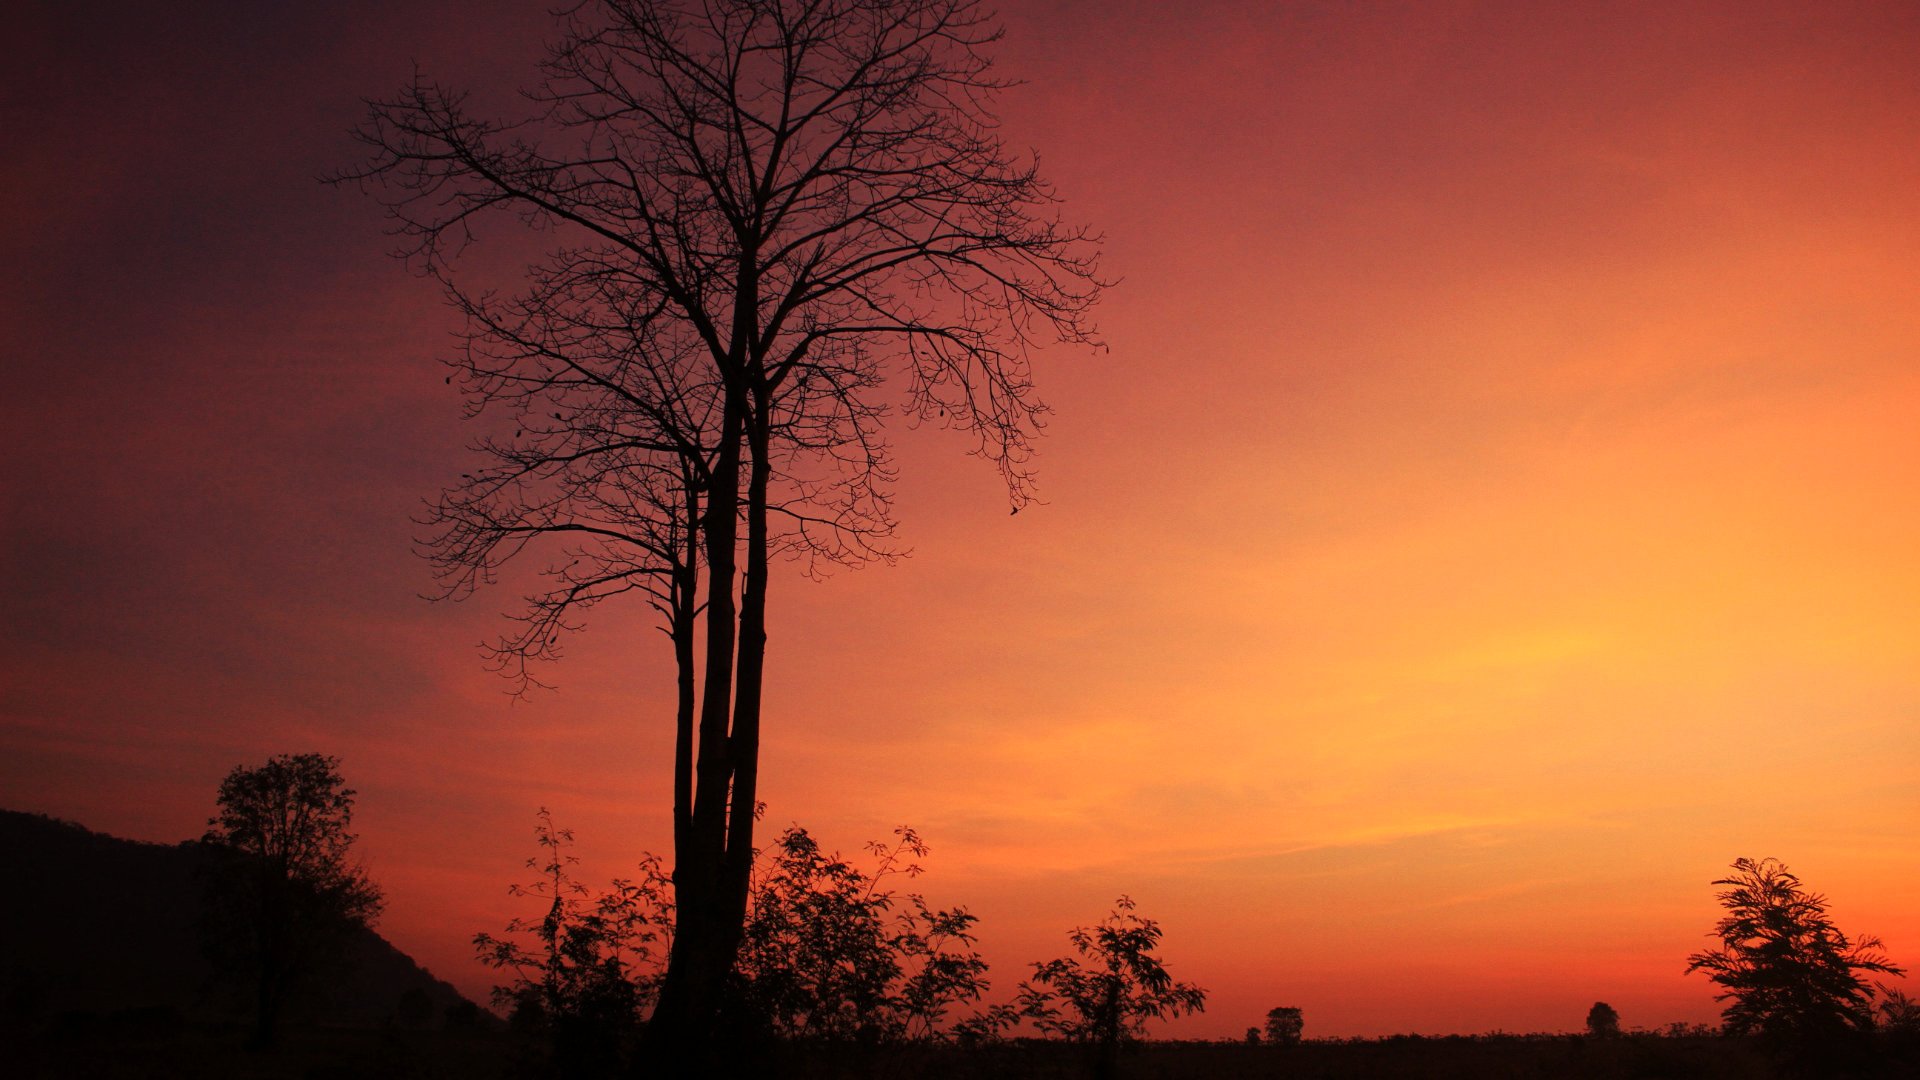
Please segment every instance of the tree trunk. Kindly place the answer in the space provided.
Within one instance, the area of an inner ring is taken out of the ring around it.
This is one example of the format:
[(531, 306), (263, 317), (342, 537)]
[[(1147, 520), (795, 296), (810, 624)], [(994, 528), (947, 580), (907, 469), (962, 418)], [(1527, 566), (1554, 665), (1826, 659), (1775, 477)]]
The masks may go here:
[(753, 844), (757, 799), (757, 773), (765, 651), (768, 562), (767, 500), (771, 469), (769, 459), (769, 417), (764, 395), (757, 397), (754, 419), (748, 433), (751, 454), (747, 508), (746, 574), (742, 593), (731, 754), (735, 767), (723, 881), (735, 947), (746, 913), (754, 848)]
[(707, 483), (704, 530), (707, 567), (706, 660), (699, 713), (691, 815), (676, 821), (674, 882), (677, 926), (661, 994), (648, 1028), (649, 1051), (657, 1058), (682, 1059), (692, 1048), (710, 1043), (738, 933), (737, 924), (730, 935), (722, 874), (726, 852), (728, 796), (733, 770), (727, 736), (731, 716), (733, 665), (737, 629), (734, 599), (739, 493), (741, 412), (729, 400), (715, 464)]
[(697, 706), (696, 673), (697, 622), (699, 577), (701, 493), (692, 467), (682, 462), (681, 481), (685, 493), (684, 512), (685, 547), (680, 556), (682, 561), (674, 567), (670, 596), (671, 638), (675, 657), (677, 689), (674, 759), (673, 837), (676, 859), (692, 845), (694, 726)]
[(1118, 977), (1106, 976), (1097, 1024), (1097, 1043), (1094, 1073), (1096, 1080), (1113, 1080), (1118, 1071), (1118, 1054), (1121, 1034), (1120, 1011), (1121, 986)]

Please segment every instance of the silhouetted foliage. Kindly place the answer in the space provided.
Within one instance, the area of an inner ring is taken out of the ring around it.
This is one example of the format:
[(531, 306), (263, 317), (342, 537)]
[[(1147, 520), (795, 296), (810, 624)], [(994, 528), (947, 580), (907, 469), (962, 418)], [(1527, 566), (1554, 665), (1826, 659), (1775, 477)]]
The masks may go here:
[(352, 930), (367, 927), (382, 909), (381, 892), (348, 856), (355, 837), (350, 831), (354, 791), (345, 786), (336, 758), (312, 753), (276, 756), (258, 768), (237, 767), (222, 781), (217, 796), (218, 810), (202, 840), (212, 856), (205, 876), (207, 916), (203, 924), (210, 957), (227, 969), (246, 976), (253, 987), (255, 1019), (254, 1040), (263, 1045), (273, 1041), (282, 1011), (292, 993), (334, 954)]
[(1302, 1010), (1297, 1007), (1276, 1007), (1267, 1012), (1265, 1026), (1267, 1041), (1276, 1045), (1296, 1045), (1302, 1040), (1304, 1025)]
[(778, 838), (757, 874), (739, 965), (740, 998), (776, 1033), (784, 1037), (874, 1042), (945, 1037), (945, 1017), (953, 1007), (976, 1001), (987, 988), (987, 963), (973, 950), (975, 917), (962, 908), (933, 909), (920, 894), (899, 895), (881, 886), (894, 876), (917, 877), (928, 848), (913, 829), (896, 828), (894, 842), (868, 844), (876, 868), (869, 874), (824, 851), (804, 829), (792, 826)]
[[(526, 660), (548, 657), (585, 607), (628, 591), (649, 595), (666, 619), (680, 677), (674, 775), (675, 871), (680, 923), (657, 1014), (663, 1039), (707, 1036), (746, 922), (757, 788), (769, 557), (781, 550), (831, 564), (890, 557), (892, 463), (882, 432), (893, 399), (912, 417), (958, 428), (1004, 479), (1014, 510), (1031, 501), (1030, 448), (1044, 412), (1030, 381), (1030, 350), (1043, 339), (1091, 343), (1087, 314), (1100, 289), (1086, 232), (1059, 223), (1050, 186), (996, 134), (987, 48), (1000, 34), (980, 0), (599, 0), (568, 7), (524, 124), (472, 118), (461, 96), (421, 79), (373, 110), (361, 133), (374, 157), (346, 178), (379, 185), (410, 257), (439, 280), (469, 323), (468, 342), (452, 365), (473, 410), (503, 411), (511, 429), (478, 444), (491, 463), (448, 491), (433, 512), (429, 547), (451, 596), (469, 592), (522, 550), (551, 543), (553, 583), (495, 652), (523, 680)], [(455, 260), (476, 220), (496, 211), (550, 234), (518, 293), (456, 282)]]
[(1920, 1035), (1920, 1004), (1900, 990), (1881, 984), (1875, 984), (1882, 997), (1874, 1009), (1876, 1026), (1883, 1031), (1911, 1036)]
[(1873, 937), (1848, 938), (1827, 916), (1825, 896), (1804, 890), (1801, 881), (1778, 861), (1741, 858), (1732, 863), (1733, 874), (1713, 883), (1725, 887), (1716, 897), (1727, 912), (1712, 932), (1723, 945), (1690, 956), (1687, 971), (1703, 970), (1727, 991), (1716, 996), (1727, 1003), (1723, 1013), (1729, 1033), (1757, 1033), (1773, 1041), (1805, 1046), (1825, 1044), (1849, 1032), (1868, 1030), (1872, 1025), (1872, 994), (1860, 972), (1902, 973), (1884, 954), (1882, 942)]
[(1618, 1012), (1606, 1002), (1595, 1002), (1588, 1012), (1585, 1022), (1588, 1034), (1593, 1037), (1611, 1037), (1619, 1035), (1620, 1031)]
[(1196, 985), (1174, 981), (1154, 952), (1163, 936), (1157, 922), (1136, 915), (1134, 901), (1121, 895), (1107, 919), (1092, 927), (1078, 927), (1068, 934), (1076, 955), (1033, 964), (1034, 972), (1017, 993), (1018, 1014), (1043, 1032), (1095, 1045), (1098, 1073), (1111, 1074), (1120, 1042), (1144, 1035), (1148, 1020), (1172, 1018), (1204, 1010), (1205, 991)]
[(566, 852), (573, 833), (555, 826), (548, 810), (541, 808), (534, 834), (542, 852), (525, 864), (538, 875), (533, 882), (510, 886), (510, 894), (539, 900), (543, 909), (538, 918), (515, 918), (502, 936), (478, 933), (473, 940), (481, 962), (513, 976), (493, 992), (495, 1004), (507, 1010), (515, 1029), (544, 1039), (555, 1066), (565, 1075), (599, 1075), (614, 1072), (627, 1058), (644, 1016), (656, 993), (662, 961), (672, 936), (673, 912), (670, 883), (653, 855), (644, 856), (637, 879), (614, 879), (610, 888), (597, 894), (570, 874), (578, 859)]
[[(935, 910), (920, 896), (883, 888), (890, 878), (919, 876), (928, 848), (911, 828), (896, 829), (894, 842), (867, 845), (875, 863), (871, 873), (823, 850), (804, 829), (791, 826), (758, 861), (743, 948), (727, 998), (727, 1016), (737, 1035), (752, 1032), (786, 1040), (878, 1043), (949, 1038), (946, 1017), (951, 1008), (976, 1001), (987, 987), (987, 964), (972, 948), (975, 917), (962, 908)], [(598, 894), (572, 877), (571, 832), (556, 827), (542, 809), (535, 835), (544, 852), (527, 864), (540, 877), (510, 891), (544, 901), (541, 919), (514, 919), (502, 935), (476, 934), (475, 943), (482, 961), (514, 976), (493, 993), (519, 1033), (545, 1041), (552, 1063), (566, 1074), (604, 1074), (631, 1060), (639, 1027), (656, 998), (676, 918), (669, 882), (654, 855), (643, 858), (640, 877)]]

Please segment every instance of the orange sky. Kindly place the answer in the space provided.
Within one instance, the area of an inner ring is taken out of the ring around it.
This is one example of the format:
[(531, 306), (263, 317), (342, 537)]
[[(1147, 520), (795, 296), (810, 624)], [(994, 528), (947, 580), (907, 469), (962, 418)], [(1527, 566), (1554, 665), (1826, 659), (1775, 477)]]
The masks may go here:
[[(1630, 1026), (1713, 1019), (1712, 986), (1679, 973), (1717, 915), (1708, 882), (1737, 855), (1778, 856), (1831, 898), (1842, 928), (1881, 934), (1897, 961), (1920, 966), (1920, 79), (1913, 5), (1139, 4), (1007, 3), (1008, 135), (1038, 148), (1072, 215), (1104, 229), (1115, 288), (1100, 312), (1108, 354), (1048, 354), (1039, 384), (1057, 411), (1042, 453), (1042, 505), (1010, 518), (993, 475), (936, 432), (901, 432), (904, 563), (775, 589), (764, 782), (773, 827), (797, 820), (845, 851), (911, 822), (934, 847), (927, 893), (975, 909), (1003, 991), (1124, 891), (1165, 926), (1172, 972), (1211, 988), (1209, 1011), (1167, 1033), (1235, 1036), (1279, 1003), (1304, 1007), (1310, 1035), (1574, 1029), (1601, 998)], [(7, 64), (4, 244), (6, 486), (0, 504), (0, 803), (150, 840), (197, 834), (229, 767), (307, 748), (337, 754), (357, 788), (364, 855), (390, 897), (382, 932), (475, 995), (488, 985), (467, 941), (506, 922), (538, 805), (577, 831), (588, 873), (603, 878), (668, 845), (665, 660), (642, 612), (603, 609), (552, 673), (562, 691), (512, 706), (472, 652), (512, 593), (435, 607), (406, 516), (463, 464), (458, 408), (431, 361), (453, 323), (427, 286), (384, 258), (377, 207), (311, 178), (350, 159), (357, 98), (399, 86), (413, 59), (494, 99), (519, 76), (542, 21), (512, 4), (382, 3), (287, 14), (235, 2), (189, 5), (185, 16), (39, 9)]]

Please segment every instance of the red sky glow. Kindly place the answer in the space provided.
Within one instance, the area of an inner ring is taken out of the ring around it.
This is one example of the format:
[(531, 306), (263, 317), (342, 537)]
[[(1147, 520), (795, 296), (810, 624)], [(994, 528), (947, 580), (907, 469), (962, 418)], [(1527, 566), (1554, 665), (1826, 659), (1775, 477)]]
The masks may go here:
[[(1040, 455), (1041, 504), (1010, 517), (996, 476), (938, 431), (897, 429), (902, 562), (774, 585), (762, 788), (772, 829), (797, 821), (845, 852), (909, 822), (930, 842), (929, 899), (974, 909), (1001, 993), (1125, 892), (1163, 925), (1172, 973), (1210, 988), (1208, 1009), (1161, 1034), (1233, 1037), (1281, 1004), (1303, 1007), (1309, 1036), (1578, 1029), (1595, 999), (1613, 1003), (1627, 1027), (1715, 1020), (1712, 985), (1681, 970), (1716, 918), (1710, 882), (1735, 856), (1778, 856), (1830, 899), (1842, 928), (1880, 934), (1897, 962), (1920, 967), (1920, 8), (1910, 3), (1165, 3), (1050, 0), (1004, 4), (1005, 133), (1038, 152), (1068, 215), (1105, 233), (1104, 353), (1047, 352), (1037, 379), (1054, 412)], [(514, 704), (475, 652), (519, 594), (510, 580), (466, 604), (434, 604), (410, 515), (467, 464), (459, 405), (437, 364), (456, 322), (432, 286), (389, 258), (378, 205), (315, 178), (355, 161), (360, 105), (423, 70), (504, 106), (548, 33), (542, 4), (443, 0), (286, 6), (201, 0), (177, 5), (30, 3), (4, 49), (0, 304), (7, 388), (0, 396), (0, 804), (156, 842), (198, 835), (228, 769), (313, 749), (342, 758), (369, 868), (390, 897), (381, 932), (476, 998), (491, 985), (469, 942), (508, 921), (538, 806), (575, 831), (589, 881), (616, 875), (669, 844), (670, 664), (644, 610), (600, 607), (548, 677), (560, 690)]]

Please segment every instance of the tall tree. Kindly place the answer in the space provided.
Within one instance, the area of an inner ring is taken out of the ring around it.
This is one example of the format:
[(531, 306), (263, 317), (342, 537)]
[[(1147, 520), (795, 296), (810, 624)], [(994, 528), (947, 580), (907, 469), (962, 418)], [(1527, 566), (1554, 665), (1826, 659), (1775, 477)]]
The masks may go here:
[(1732, 874), (1713, 883), (1725, 888), (1716, 896), (1726, 912), (1712, 931), (1722, 946), (1690, 955), (1687, 971), (1705, 970), (1711, 980), (1727, 989), (1717, 999), (1728, 1002), (1724, 1012), (1727, 1029), (1736, 1034), (1757, 1033), (1774, 1041), (1804, 1046), (1821, 1044), (1852, 1030), (1866, 1030), (1872, 1027), (1872, 991), (1860, 973), (1902, 974), (1902, 969), (1890, 962), (1879, 939), (1867, 935), (1852, 939), (1835, 925), (1827, 913), (1825, 896), (1811, 892), (1779, 860), (1738, 858), (1732, 865)]
[[(423, 79), (373, 109), (361, 134), (374, 153), (366, 167), (343, 175), (378, 187), (415, 262), (440, 279), (469, 323), (468, 347), (452, 362), (475, 410), (505, 409), (513, 422), (479, 447), (492, 463), (449, 491), (436, 510), (431, 548), (455, 595), (489, 579), (500, 563), (535, 545), (576, 540), (550, 563), (554, 587), (532, 598), (522, 630), (501, 640), (495, 655), (525, 680), (525, 660), (548, 656), (571, 618), (596, 601), (632, 590), (650, 594), (666, 620), (680, 677), (674, 791), (675, 883), (680, 923), (653, 1027), (693, 1038), (708, 1033), (742, 931), (752, 862), (771, 555), (783, 552), (848, 563), (889, 556), (891, 462), (882, 429), (893, 409), (960, 430), (1003, 478), (1015, 511), (1031, 500), (1030, 449), (1045, 412), (1030, 379), (1030, 350), (1048, 340), (1093, 344), (1088, 312), (1101, 287), (1089, 234), (1059, 221), (1052, 188), (997, 135), (988, 48), (1001, 32), (977, 0), (594, 0), (571, 10), (529, 96), (534, 111), (510, 123), (470, 116), (461, 96)], [(525, 269), (525, 287), (505, 297), (457, 282), (456, 261), (476, 219), (500, 213), (552, 234), (549, 255)]]
[(368, 926), (382, 909), (382, 893), (350, 857), (353, 790), (346, 787), (336, 758), (310, 753), (275, 756), (258, 768), (237, 767), (220, 783), (216, 811), (202, 840), (213, 856), (207, 880), (207, 947), (216, 961), (251, 978), (255, 1003), (254, 1044), (271, 1044), (288, 998), (322, 965), (329, 949), (354, 928)]

